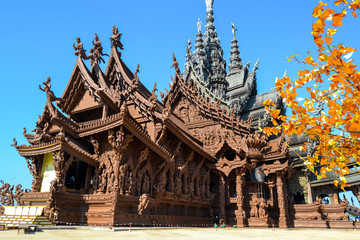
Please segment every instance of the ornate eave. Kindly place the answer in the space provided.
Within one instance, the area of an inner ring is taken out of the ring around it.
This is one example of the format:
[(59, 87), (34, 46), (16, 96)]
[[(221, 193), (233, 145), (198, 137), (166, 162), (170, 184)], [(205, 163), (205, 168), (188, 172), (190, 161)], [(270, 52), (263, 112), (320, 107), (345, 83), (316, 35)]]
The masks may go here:
[(81, 160), (88, 163), (92, 165), (96, 165), (97, 161), (96, 157), (89, 153), (70, 141), (61, 141), (57, 139), (54, 140), (50, 142), (34, 145), (29, 145), (31, 146), (26, 145), (16, 146), (16, 148), (21, 156), (26, 157), (43, 155), (44, 154), (53, 152), (61, 150), (71, 154), (75, 156)]
[(184, 129), (181, 130), (172, 120), (171, 122), (172, 117), (169, 121), (169, 119), (165, 120), (165, 125), (167, 128), (187, 145), (195, 151), (197, 152), (208, 160), (214, 162), (216, 162), (216, 157), (210, 154), (201, 147), (203, 146), (200, 145), (191, 138), (189, 133), (184, 131)]

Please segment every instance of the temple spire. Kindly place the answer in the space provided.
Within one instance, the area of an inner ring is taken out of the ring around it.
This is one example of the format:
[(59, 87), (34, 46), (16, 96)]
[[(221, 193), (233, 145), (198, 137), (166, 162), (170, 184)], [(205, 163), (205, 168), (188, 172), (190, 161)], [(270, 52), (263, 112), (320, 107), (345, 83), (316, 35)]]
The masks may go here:
[(207, 23), (205, 27), (206, 31), (204, 34), (204, 38), (207, 62), (207, 68), (210, 73), (209, 85), (211, 90), (219, 97), (224, 97), (226, 93), (227, 89), (228, 83), (225, 78), (226, 78), (226, 62), (223, 58), (223, 51), (220, 45), (220, 41), (217, 35), (217, 32), (215, 28), (214, 21), (213, 8), (213, 4), (214, 0), (206, 0), (206, 5), (207, 9), (206, 14), (207, 14), (206, 19)]
[(202, 22), (201, 21), (199, 17), (197, 24), (197, 32), (196, 37), (197, 35), (195, 47), (196, 50), (194, 54), (194, 61), (195, 65), (194, 67), (197, 74), (199, 76), (201, 81), (205, 81), (204, 72), (205, 67), (206, 69), (206, 56), (204, 43), (203, 38), (201, 31)]
[(236, 29), (234, 24), (232, 22), (232, 27), (233, 39), (231, 40), (231, 44), (232, 43), (230, 52), (231, 54), (230, 61), (229, 70), (232, 71), (240, 70), (242, 67), (242, 62), (240, 53), (237, 39), (236, 38), (236, 33), (237, 29)]

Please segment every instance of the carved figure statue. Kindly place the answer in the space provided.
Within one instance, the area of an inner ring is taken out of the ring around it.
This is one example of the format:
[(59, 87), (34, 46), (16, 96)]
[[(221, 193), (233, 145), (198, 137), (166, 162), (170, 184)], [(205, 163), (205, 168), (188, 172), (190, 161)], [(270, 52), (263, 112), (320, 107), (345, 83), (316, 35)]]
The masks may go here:
[(90, 65), (93, 66), (97, 60), (97, 57), (94, 51), (94, 49), (90, 49), (90, 52), (88, 56), (87, 55), (87, 59), (90, 59)]
[(120, 41), (122, 34), (118, 32), (118, 28), (113, 25), (112, 30), (113, 35), (110, 39), (112, 46), (115, 46), (116, 50), (118, 46), (121, 50), (125, 49), (123, 47), (123, 45)]
[(138, 208), (137, 210), (139, 215), (142, 215), (143, 211), (147, 208), (150, 201), (149, 199), (149, 195), (144, 193), (144, 194), (141, 195), (139, 199), (139, 203)]
[(146, 174), (144, 178), (142, 189), (142, 192), (145, 193), (149, 193), (150, 184), (150, 180), (148, 175)]
[(81, 57), (82, 58), (86, 60), (87, 59), (88, 59), (85, 53), (87, 51), (83, 49), (83, 45), (79, 37), (77, 37), (76, 40), (76, 46), (74, 42), (73, 47), (75, 51), (75, 53), (74, 54)]
[(258, 218), (259, 216), (258, 203), (258, 199), (256, 195), (254, 194), (253, 193), (250, 203), (250, 217), (253, 217)]
[[(108, 54), (104, 54), (103, 51), (103, 49), (101, 41), (100, 41), (98, 36), (95, 32), (95, 42), (94, 40), (92, 41), (93, 45), (93, 52), (95, 57), (94, 59), (97, 64), (99, 60), (105, 63), (104, 58), (103, 60), (102, 56), (109, 56)], [(88, 57), (89, 59), (89, 56)]]
[(133, 78), (132, 82), (134, 86), (134, 89), (133, 90), (137, 89), (139, 84), (139, 80), (138, 73), (140, 73), (139, 68), (139, 64), (138, 64), (134, 74), (134, 78)]
[(232, 27), (232, 32), (234, 39), (235, 37), (235, 32), (238, 30), (235, 28), (235, 24), (233, 23), (231, 23)]
[(197, 28), (198, 32), (201, 32), (201, 29), (202, 23), (199, 17), (197, 24)]
[(177, 196), (181, 196), (182, 194), (182, 182), (180, 177), (178, 177), (177, 179), (176, 177), (175, 185), (176, 185), (175, 189), (175, 193)]
[(259, 217), (262, 218), (266, 218), (267, 216), (266, 210), (268, 205), (267, 204), (264, 198), (260, 198), (259, 201)]
[(63, 102), (63, 99), (59, 98), (57, 98), (51, 89), (51, 78), (49, 77), (48, 76), (45, 82), (43, 82), (44, 88), (41, 87), (41, 85), (39, 85), (39, 89), (43, 91), (44, 92), (46, 92), (47, 98), (49, 100), (52, 102), (55, 101), (59, 101)]
[(170, 68), (174, 67), (176, 72), (176, 73), (180, 74), (179, 64), (178, 61), (177, 61), (175, 56), (173, 52), (172, 54), (173, 58), (173, 63), (171, 67)]
[(91, 135), (89, 142), (91, 142), (93, 146), (95, 155), (98, 156), (99, 156), (99, 144), (97, 140), (92, 136)]
[(157, 192), (157, 193), (161, 194), (164, 193), (167, 180), (166, 173), (162, 172), (164, 173), (161, 173), (158, 179), (158, 182), (155, 187)]

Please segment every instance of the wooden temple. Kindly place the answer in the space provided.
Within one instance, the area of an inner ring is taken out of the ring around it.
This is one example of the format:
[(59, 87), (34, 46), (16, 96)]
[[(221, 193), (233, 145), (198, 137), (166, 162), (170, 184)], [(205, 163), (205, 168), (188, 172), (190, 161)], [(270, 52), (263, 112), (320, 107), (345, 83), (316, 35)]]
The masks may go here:
[[(284, 228), (294, 226), (293, 202), (289, 196), (289, 179), (293, 171), (285, 136), (269, 138), (258, 131), (258, 126), (264, 127), (271, 122), (262, 105), (263, 101), (270, 98), (284, 112), (282, 100), (275, 91), (257, 95), (257, 76), (258, 61), (251, 70), (250, 63), (242, 64), (234, 26), (230, 62), (228, 71), (214, 24), (213, 0), (207, 0), (207, 15), (204, 35), (199, 21), (194, 53), (188, 41), (185, 70), (182, 74), (174, 55), (173, 65), (175, 72), (170, 89), (158, 100), (156, 82), (151, 92), (142, 84), (138, 75), (140, 66), (133, 72), (126, 65), (121, 54), (122, 46), (118, 29), (113, 26), (112, 46), (105, 72), (100, 69), (99, 64), (104, 61), (101, 43), (96, 34), (93, 48), (87, 56), (79, 39), (74, 47), (77, 60), (69, 81), (61, 97), (56, 97), (51, 90), (51, 78), (47, 79), (39, 88), (48, 94), (43, 113), (39, 116), (34, 133), (23, 132), (29, 144), (23, 145), (14, 144), (20, 155), (24, 157), (34, 179), (31, 192), (23, 193), (21, 197), (22, 204), (34, 206), (45, 205), (45, 215), (55, 208), (58, 213), (58, 223), (116, 226), (122, 224), (211, 224), (215, 223), (255, 227), (279, 226)], [(90, 59), (91, 70), (83, 63)]]

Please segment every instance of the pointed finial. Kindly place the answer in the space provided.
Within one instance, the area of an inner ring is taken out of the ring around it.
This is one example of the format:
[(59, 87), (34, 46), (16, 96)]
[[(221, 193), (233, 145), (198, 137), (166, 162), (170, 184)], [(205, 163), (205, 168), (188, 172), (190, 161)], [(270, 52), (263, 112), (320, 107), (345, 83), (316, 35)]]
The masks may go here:
[(233, 23), (231, 23), (232, 27), (232, 32), (234, 39), (235, 37), (235, 32), (238, 30), (235, 28), (235, 24)]
[(258, 59), (255, 64), (253, 71), (255, 72), (258, 68), (259, 62), (260, 59)]
[(198, 32), (201, 32), (201, 29), (202, 23), (199, 17), (197, 24), (197, 28)]
[(208, 12), (213, 10), (213, 6), (214, 0), (206, 0), (206, 11)]

